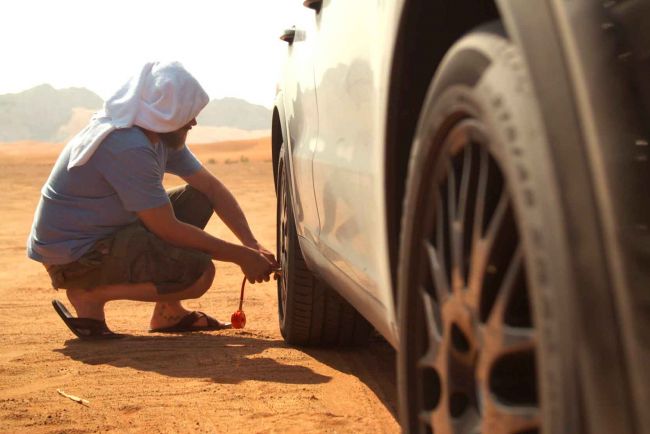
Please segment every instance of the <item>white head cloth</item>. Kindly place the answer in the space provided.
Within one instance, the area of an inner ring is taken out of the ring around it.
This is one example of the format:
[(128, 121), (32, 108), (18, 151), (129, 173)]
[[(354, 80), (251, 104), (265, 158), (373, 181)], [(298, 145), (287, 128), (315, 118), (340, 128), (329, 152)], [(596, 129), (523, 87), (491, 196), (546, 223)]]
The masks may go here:
[(127, 128), (136, 125), (151, 131), (161, 133), (175, 131), (190, 122), (209, 103), (209, 97), (194, 77), (179, 62), (151, 62), (144, 65), (139, 72), (126, 83), (112, 96), (105, 103), (102, 111), (96, 113), (85, 128), (72, 138), (68, 145), (71, 149), (68, 169), (85, 164), (108, 134), (116, 129)]

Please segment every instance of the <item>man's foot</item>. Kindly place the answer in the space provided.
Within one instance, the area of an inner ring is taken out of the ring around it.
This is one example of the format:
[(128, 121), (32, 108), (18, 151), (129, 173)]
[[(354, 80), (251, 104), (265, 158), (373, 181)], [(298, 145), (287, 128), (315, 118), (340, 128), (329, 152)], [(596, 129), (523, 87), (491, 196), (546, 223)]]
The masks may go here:
[(177, 333), (186, 332), (207, 331), (227, 329), (232, 328), (230, 323), (221, 322), (200, 311), (193, 311), (186, 315), (175, 324), (164, 327), (152, 328), (149, 332), (164, 333)]
[(124, 337), (124, 335), (113, 333), (107, 326), (104, 320), (99, 320), (88, 318), (74, 318), (62, 302), (53, 299), (52, 304), (57, 313), (72, 332), (81, 339), (88, 340), (99, 340), (114, 339)]
[[(160, 302), (156, 303), (150, 323), (150, 330), (167, 329), (165, 328), (176, 326), (182, 321), (190, 321), (187, 316), (194, 313), (186, 309), (182, 306), (180, 301), (174, 301), (172, 302)], [(219, 321), (204, 314), (194, 316), (194, 321), (189, 323), (183, 323), (187, 326), (190, 326), (196, 329), (216, 327), (214, 322)]]

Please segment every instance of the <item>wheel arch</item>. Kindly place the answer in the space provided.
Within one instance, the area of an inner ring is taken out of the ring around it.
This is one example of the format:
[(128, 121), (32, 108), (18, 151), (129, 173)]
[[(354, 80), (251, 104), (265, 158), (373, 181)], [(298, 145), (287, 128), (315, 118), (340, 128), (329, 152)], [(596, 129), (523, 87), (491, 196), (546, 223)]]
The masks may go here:
[(281, 147), (286, 135), (284, 118), (284, 109), (282, 101), (282, 95), (280, 92), (277, 96), (272, 115), (271, 143), (272, 147), (272, 158), (274, 182), (277, 192), (277, 174)]
[[(386, 210), (389, 250), (389, 256), (393, 294), (396, 300), (397, 265), (399, 254), (400, 225), (409, 158), (413, 139), (420, 111), (428, 88), (439, 64), (450, 47), (464, 34), (481, 24), (501, 18), (495, 0), (460, 0), (452, 2), (421, 0), (406, 0), (403, 7), (393, 53), (390, 75), (388, 108), (386, 123), (385, 178)], [(474, 14), (467, 14), (467, 10), (473, 10)]]
[[(531, 72), (531, 79), (543, 107), (546, 101), (553, 101), (559, 91), (548, 93), (548, 87), (541, 83), (546, 76), (557, 76), (548, 70), (553, 70), (558, 76), (564, 72), (541, 62), (529, 62), (531, 53), (540, 51), (540, 42), (550, 38), (555, 39), (557, 35), (551, 36), (558, 30), (539, 24), (534, 27), (533, 36), (524, 34), (524, 30), (532, 27), (539, 19), (540, 14), (548, 15), (548, 1), (538, 0), (522, 3), (514, 0), (461, 0), (453, 2), (422, 0), (406, 0), (402, 9), (391, 65), (386, 129), (385, 170), (386, 213), (392, 286), (395, 298), (400, 229), (405, 184), (412, 142), (423, 101), (430, 83), (441, 61), (451, 46), (465, 34), (480, 25), (493, 20), (501, 20), (506, 31), (521, 50), (527, 62), (526, 66)], [(553, 57), (557, 62), (561, 55), (551, 46), (543, 48), (541, 57)], [(570, 82), (563, 82), (564, 90), (571, 88)], [(473, 14), (467, 14), (467, 10), (473, 10)]]

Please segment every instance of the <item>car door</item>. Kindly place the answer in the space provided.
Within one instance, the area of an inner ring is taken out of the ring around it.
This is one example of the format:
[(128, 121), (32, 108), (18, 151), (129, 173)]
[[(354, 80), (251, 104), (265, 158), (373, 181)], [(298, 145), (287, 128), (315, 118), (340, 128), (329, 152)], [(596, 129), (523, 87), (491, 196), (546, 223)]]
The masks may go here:
[(291, 20), (295, 26), (284, 33), (291, 35), (293, 39), (288, 45), (288, 59), (285, 65), (283, 94), (288, 136), (289, 161), (291, 166), (295, 220), (298, 234), (315, 244), (319, 229), (319, 223), (313, 187), (312, 159), (318, 138), (318, 120), (313, 65), (313, 57), (316, 33), (313, 12), (297, 3)]
[(318, 44), (314, 61), (319, 117), (319, 139), (315, 150), (313, 165), (315, 195), (320, 219), (319, 247), (325, 257), (356, 284), (355, 291), (364, 292), (386, 309), (391, 310), (392, 306), (383, 203), (383, 147), (377, 145), (383, 140), (383, 101), (380, 83), (384, 62), (383, 53), (388, 52), (381, 44), (382, 21), (386, 15), (383, 3), (375, 0), (357, 0), (353, 1), (331, 0), (323, 2), (321, 10), (315, 17), (318, 34)]

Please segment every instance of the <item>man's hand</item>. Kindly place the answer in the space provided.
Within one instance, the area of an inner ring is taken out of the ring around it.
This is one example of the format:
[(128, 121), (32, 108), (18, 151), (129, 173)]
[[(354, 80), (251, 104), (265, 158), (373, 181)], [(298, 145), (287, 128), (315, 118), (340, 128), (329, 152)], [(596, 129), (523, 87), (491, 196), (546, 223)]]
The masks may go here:
[(260, 244), (256, 242), (252, 245), (248, 246), (256, 250), (269, 260), (273, 265), (275, 269), (279, 269), (280, 265), (276, 259), (273, 253), (272, 253)]
[(260, 251), (250, 248), (245, 248), (243, 256), (239, 264), (248, 281), (251, 283), (259, 283), (270, 280), (270, 274), (277, 268), (275, 260), (271, 261)]

